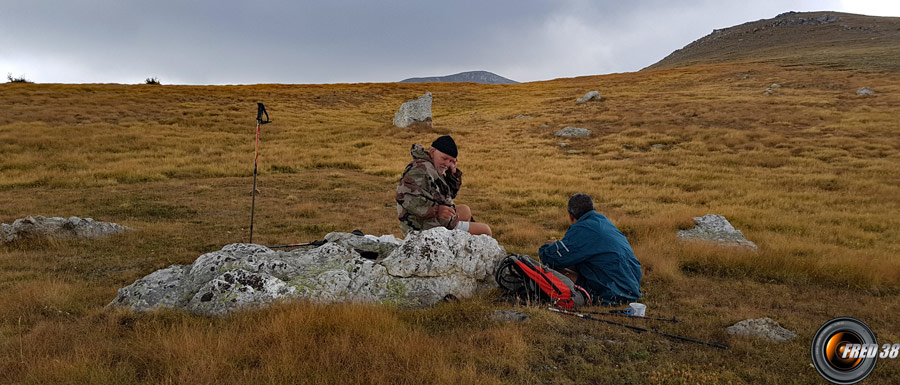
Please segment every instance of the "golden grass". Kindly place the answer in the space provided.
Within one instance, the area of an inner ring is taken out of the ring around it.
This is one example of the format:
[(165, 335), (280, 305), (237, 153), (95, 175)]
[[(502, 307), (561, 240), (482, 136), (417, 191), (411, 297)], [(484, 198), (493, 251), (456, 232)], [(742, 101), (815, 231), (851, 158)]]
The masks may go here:
[[(849, 314), (864, 318), (882, 336), (899, 341), (890, 329), (900, 287), (900, 138), (895, 106), (900, 105), (900, 75), (739, 63), (577, 78), (515, 85), (425, 84), (264, 85), (231, 87), (2, 84), (0, 98), (6, 107), (0, 114), (0, 222), (30, 215), (91, 217), (135, 227), (135, 233), (99, 241), (31, 242), (0, 246), (0, 383), (546, 383), (631, 382), (672, 383), (813, 382), (819, 378), (800, 355), (817, 327), (830, 317)], [(377, 306), (289, 304), (220, 319), (165, 312), (140, 315), (103, 309), (118, 288), (171, 263), (188, 264), (201, 254), (248, 238), (255, 102), (264, 101), (274, 123), (263, 126), (254, 240), (267, 245), (319, 240), (328, 232), (360, 229), (369, 234), (399, 234), (393, 192), (412, 143), (429, 144), (438, 134), (451, 133), (458, 143), (465, 182), (457, 201), (472, 206), (476, 219), (490, 224), (498, 241), (511, 252), (534, 255), (544, 240), (561, 237), (568, 227), (564, 207), (570, 194), (584, 191), (628, 237), (644, 267), (645, 301), (655, 315), (676, 315), (691, 322), (674, 326), (672, 332), (733, 343), (733, 350), (720, 357), (710, 351), (529, 309), (534, 319), (518, 326), (491, 321), (492, 296), (421, 310), (399, 310)], [(756, 252), (676, 241), (676, 233), (706, 213), (722, 214), (761, 248)], [(742, 318), (771, 316), (802, 335), (797, 341), (775, 346), (726, 336), (723, 328)], [(434, 94), (434, 128), (398, 129), (389, 123), (399, 104), (428, 90)], [(557, 139), (552, 133), (565, 126), (589, 127), (594, 135), (585, 139)], [(602, 91), (604, 102), (576, 104), (574, 99), (593, 89)], [(900, 375), (894, 366), (880, 365), (872, 384)], [(876, 97), (857, 97), (854, 91), (865, 85), (877, 90)], [(784, 84), (772, 96), (761, 94), (773, 82)]]

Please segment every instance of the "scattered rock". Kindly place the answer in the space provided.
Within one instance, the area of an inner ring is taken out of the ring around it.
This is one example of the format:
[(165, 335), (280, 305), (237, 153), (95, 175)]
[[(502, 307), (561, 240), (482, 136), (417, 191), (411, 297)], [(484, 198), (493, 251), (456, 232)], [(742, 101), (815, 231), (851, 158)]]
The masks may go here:
[(565, 147), (567, 146), (567, 143), (563, 142), (559, 144), (559, 146), (564, 148)]
[(515, 119), (529, 119), (532, 117), (528, 115), (520, 115), (522, 114), (515, 116)]
[(530, 319), (530, 315), (519, 311), (511, 310), (501, 310), (499, 309), (494, 311), (491, 318), (496, 321), (503, 322), (522, 322), (526, 321)]
[(772, 88), (768, 88), (762, 93), (766, 95), (770, 95), (774, 94), (774, 90)]
[(874, 96), (875, 94), (876, 93), (872, 90), (866, 87), (864, 87), (857, 91), (857, 95), (862, 96)]
[(741, 321), (727, 328), (727, 333), (731, 335), (753, 336), (776, 342), (782, 342), (790, 340), (797, 337), (795, 333), (782, 327), (775, 321), (769, 318), (761, 318), (759, 319), (749, 319)]
[[(174, 265), (156, 271), (119, 290), (117, 297), (108, 305), (126, 307), (136, 311), (146, 311), (161, 308), (179, 309), (206, 315), (222, 315), (238, 309), (263, 306), (271, 303), (299, 299), (322, 303), (345, 302), (378, 303), (407, 307), (430, 306), (450, 296), (458, 298), (470, 297), (477, 292), (495, 287), (492, 271), (507, 252), (490, 236), (474, 236), (465, 232), (436, 228), (421, 232), (411, 232), (405, 239), (394, 245), (393, 236), (371, 237), (333, 232), (325, 236), (333, 240), (317, 248), (288, 251), (275, 251), (264, 246), (252, 244), (232, 244), (201, 256), (190, 265)], [(389, 254), (376, 260), (364, 258), (356, 249), (378, 250)]]
[(651, 147), (653, 149), (658, 149), (665, 150), (666, 148), (667, 147), (663, 144), (657, 143), (656, 144), (652, 144)]
[(588, 129), (568, 126), (560, 130), (555, 133), (556, 136), (563, 137), (583, 137), (591, 135), (592, 131)]
[(7, 242), (28, 239), (46, 238), (55, 239), (89, 239), (105, 237), (115, 235), (132, 229), (115, 223), (96, 221), (90, 218), (71, 217), (67, 219), (59, 217), (29, 216), (15, 220), (12, 224), (0, 224), (0, 241)]
[(769, 88), (773, 89), (776, 88), (781, 88), (781, 85), (777, 83), (772, 83), (774, 84), (771, 84)]
[(401, 128), (407, 127), (415, 123), (421, 123), (431, 127), (432, 119), (432, 94), (427, 91), (424, 95), (418, 98), (405, 102), (395, 114), (393, 121), (394, 125)]
[(583, 103), (594, 100), (597, 101), (602, 101), (602, 98), (599, 92), (600, 91), (591, 91), (587, 93), (582, 97), (577, 99), (578, 104), (579, 103)]
[(695, 217), (696, 226), (689, 230), (682, 230), (678, 231), (678, 239), (698, 240), (714, 242), (727, 245), (747, 247), (756, 251), (757, 247), (753, 242), (746, 239), (743, 235), (741, 231), (735, 229), (724, 216), (712, 214), (708, 214), (702, 217)]
[(544, 123), (540, 125), (540, 128), (549, 128), (549, 125), (545, 123)]

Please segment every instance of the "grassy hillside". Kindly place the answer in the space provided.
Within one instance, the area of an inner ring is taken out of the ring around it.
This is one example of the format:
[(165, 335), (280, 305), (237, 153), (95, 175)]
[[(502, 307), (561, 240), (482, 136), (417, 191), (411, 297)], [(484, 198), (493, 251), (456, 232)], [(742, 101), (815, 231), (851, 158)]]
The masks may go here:
[[(895, 117), (900, 98), (900, 73), (888, 65), (878, 71), (823, 67), (814, 63), (730, 62), (512, 85), (423, 84), (273, 85), (232, 87), (0, 84), (0, 222), (30, 215), (90, 217), (132, 226), (137, 232), (99, 241), (27, 242), (0, 246), (0, 383), (70, 383), (741, 383), (822, 382), (807, 358), (811, 336), (827, 319), (848, 314), (864, 320), (884, 342), (900, 343), (895, 316), (900, 313), (900, 125)], [(429, 144), (437, 135), (452, 133), (460, 147), (459, 167), (466, 173), (458, 201), (472, 206), (478, 219), (490, 224), (498, 241), (512, 252), (532, 254), (548, 238), (561, 236), (566, 229), (565, 204), (570, 194), (584, 191), (626, 233), (645, 269), (644, 290), (650, 316), (675, 316), (686, 321), (676, 325), (641, 324), (692, 337), (729, 343), (732, 349), (722, 352), (527, 308), (534, 318), (520, 325), (492, 321), (492, 310), (506, 307), (491, 295), (421, 310), (356, 305), (326, 306), (297, 303), (215, 319), (168, 312), (145, 314), (103, 309), (119, 288), (161, 267), (192, 262), (199, 255), (248, 238), (256, 101), (265, 102), (274, 123), (263, 127), (254, 240), (265, 245), (314, 240), (336, 230), (400, 235), (392, 196), (412, 143)], [(676, 230), (692, 227), (692, 216), (723, 214), (761, 249), (756, 253), (676, 241)], [(769, 316), (801, 336), (781, 345), (726, 335), (725, 328), (738, 320)], [(428, 90), (434, 94), (434, 129), (392, 128), (390, 119), (401, 103)], [(900, 375), (896, 361), (882, 360), (867, 383), (893, 383)], [(589, 139), (559, 140), (552, 133), (567, 125), (592, 129)], [(606, 100), (576, 105), (575, 98), (597, 89)], [(874, 98), (855, 95), (863, 85), (876, 91)], [(783, 85), (770, 96), (762, 92), (774, 82)]]
[(856, 71), (900, 71), (900, 63), (895, 59), (900, 48), (900, 17), (878, 17), (835, 12), (787, 12), (770, 19), (764, 19), (714, 31), (652, 65), (648, 69), (674, 68), (697, 64), (743, 61), (766, 63), (821, 66), (826, 68)]

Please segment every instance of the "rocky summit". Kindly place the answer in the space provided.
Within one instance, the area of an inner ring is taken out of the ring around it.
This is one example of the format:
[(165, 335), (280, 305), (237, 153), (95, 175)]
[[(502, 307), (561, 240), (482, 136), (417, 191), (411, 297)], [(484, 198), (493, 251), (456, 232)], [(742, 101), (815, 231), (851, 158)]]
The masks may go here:
[(709, 34), (674, 52), (644, 70), (677, 68), (695, 64), (765, 61), (775, 57), (781, 65), (813, 64), (833, 69), (856, 70), (864, 68), (897, 71), (900, 67), (893, 53), (897, 51), (897, 42), (900, 37), (900, 18), (868, 16), (836, 12), (821, 11), (817, 12), (786, 12), (769, 19), (758, 20), (727, 28), (714, 30)]
[(117, 296), (109, 305), (129, 308), (135, 311), (145, 311), (162, 308), (180, 309), (199, 314), (220, 315), (239, 309), (298, 299), (322, 303), (344, 302), (389, 304), (404, 307), (420, 307), (432, 305), (446, 298), (465, 298), (485, 289), (494, 287), (492, 271), (507, 252), (493, 238), (483, 235), (475, 236), (465, 232), (436, 228), (421, 232), (413, 232), (400, 242), (390, 237), (361, 236), (345, 233), (332, 233), (326, 236), (330, 241), (316, 248), (290, 251), (276, 251), (257, 244), (232, 244), (201, 256), (189, 265), (173, 265), (156, 271), (119, 290)]

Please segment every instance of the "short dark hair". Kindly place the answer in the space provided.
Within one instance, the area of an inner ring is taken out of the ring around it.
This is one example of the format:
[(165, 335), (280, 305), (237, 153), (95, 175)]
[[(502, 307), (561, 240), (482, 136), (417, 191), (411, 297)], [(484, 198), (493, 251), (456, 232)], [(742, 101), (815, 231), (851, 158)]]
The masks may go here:
[(578, 219), (582, 216), (590, 211), (594, 210), (592, 199), (586, 194), (578, 193), (571, 196), (569, 200), (567, 209), (569, 213), (576, 219)]

